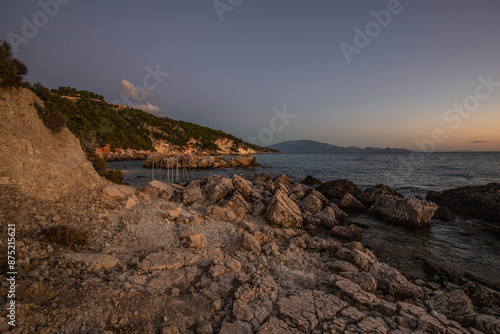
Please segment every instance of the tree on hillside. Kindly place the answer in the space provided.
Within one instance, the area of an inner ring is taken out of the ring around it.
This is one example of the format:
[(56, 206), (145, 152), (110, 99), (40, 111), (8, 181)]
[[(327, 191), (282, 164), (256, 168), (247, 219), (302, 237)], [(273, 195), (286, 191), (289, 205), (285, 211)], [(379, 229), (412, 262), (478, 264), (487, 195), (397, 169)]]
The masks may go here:
[(0, 87), (17, 87), (21, 86), (23, 82), (23, 78), (27, 73), (27, 68), (25, 64), (14, 58), (12, 53), (10, 44), (3, 40), (0, 45)]

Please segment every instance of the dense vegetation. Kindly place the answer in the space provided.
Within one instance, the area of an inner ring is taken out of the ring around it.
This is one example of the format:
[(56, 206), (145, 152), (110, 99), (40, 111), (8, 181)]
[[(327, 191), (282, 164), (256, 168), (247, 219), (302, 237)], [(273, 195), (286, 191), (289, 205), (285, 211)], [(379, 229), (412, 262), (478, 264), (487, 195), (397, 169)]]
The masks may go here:
[[(119, 148), (126, 149), (153, 150), (153, 139), (160, 140), (182, 147), (186, 146), (193, 138), (196, 142), (194, 145), (202, 149), (216, 151), (219, 147), (214, 143), (218, 139), (228, 139), (233, 141), (235, 151), (241, 145), (260, 150), (264, 148), (246, 142), (220, 130), (215, 130), (188, 122), (178, 121), (165, 117), (159, 117), (134, 108), (122, 108), (99, 99), (103, 96), (91, 92), (78, 90), (68, 87), (61, 87), (57, 90), (50, 91), (38, 83), (30, 87), (45, 103), (48, 109), (55, 108), (67, 118), (67, 126), (80, 140), (82, 146), (87, 153), (93, 152), (96, 148), (109, 144), (112, 152)], [(65, 96), (79, 94), (79, 99), (73, 100), (62, 97), (61, 92)], [(85, 95), (89, 98), (81, 98)]]
[(23, 83), (23, 78), (27, 73), (27, 68), (25, 64), (14, 58), (11, 50), (11, 46), (5, 41), (0, 42), (0, 88), (17, 87), (21, 86)]

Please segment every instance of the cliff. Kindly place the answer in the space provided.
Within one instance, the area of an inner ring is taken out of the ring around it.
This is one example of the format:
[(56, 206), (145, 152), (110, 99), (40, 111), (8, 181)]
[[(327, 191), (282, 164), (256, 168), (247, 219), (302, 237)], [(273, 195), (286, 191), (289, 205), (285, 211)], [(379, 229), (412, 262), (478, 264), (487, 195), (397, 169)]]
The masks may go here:
[(47, 128), (37, 114), (34, 104), (42, 104), (41, 100), (29, 90), (24, 88), (16, 89), (0, 89), (0, 116), (2, 120), (0, 124), (0, 155), (2, 159), (0, 166), (0, 187), (13, 187), (20, 192), (41, 197), (55, 198), (79, 192), (83, 189), (91, 189), (103, 183), (81, 149), (78, 139), (66, 128), (56, 134)]

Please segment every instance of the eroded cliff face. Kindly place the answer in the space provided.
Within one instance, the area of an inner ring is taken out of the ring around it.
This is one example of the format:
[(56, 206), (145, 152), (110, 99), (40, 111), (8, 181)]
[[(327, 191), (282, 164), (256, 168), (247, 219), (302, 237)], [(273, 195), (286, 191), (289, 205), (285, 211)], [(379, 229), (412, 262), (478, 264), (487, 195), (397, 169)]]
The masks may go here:
[(56, 134), (47, 128), (38, 116), (34, 105), (43, 103), (36, 95), (27, 89), (0, 89), (0, 154), (1, 158), (0, 171), (0, 187), (10, 186), (15, 188), (19, 191), (34, 196), (46, 198), (58, 198), (87, 189), (91, 189), (104, 184), (105, 181), (101, 179), (85, 156), (76, 137), (66, 128)]

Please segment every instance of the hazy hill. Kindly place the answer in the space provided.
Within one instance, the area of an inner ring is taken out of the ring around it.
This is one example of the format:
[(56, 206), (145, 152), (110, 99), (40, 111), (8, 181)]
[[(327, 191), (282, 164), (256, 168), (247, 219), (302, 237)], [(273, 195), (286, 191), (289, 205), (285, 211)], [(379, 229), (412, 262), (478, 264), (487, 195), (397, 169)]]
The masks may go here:
[(363, 149), (355, 146), (345, 147), (309, 140), (291, 140), (268, 146), (271, 148), (279, 151), (283, 153), (295, 154), (316, 153), (328, 154), (329, 153), (372, 153), (393, 152), (400, 153), (411, 152), (411, 150), (395, 148), (386, 148), (382, 149), (380, 148), (368, 147)]

